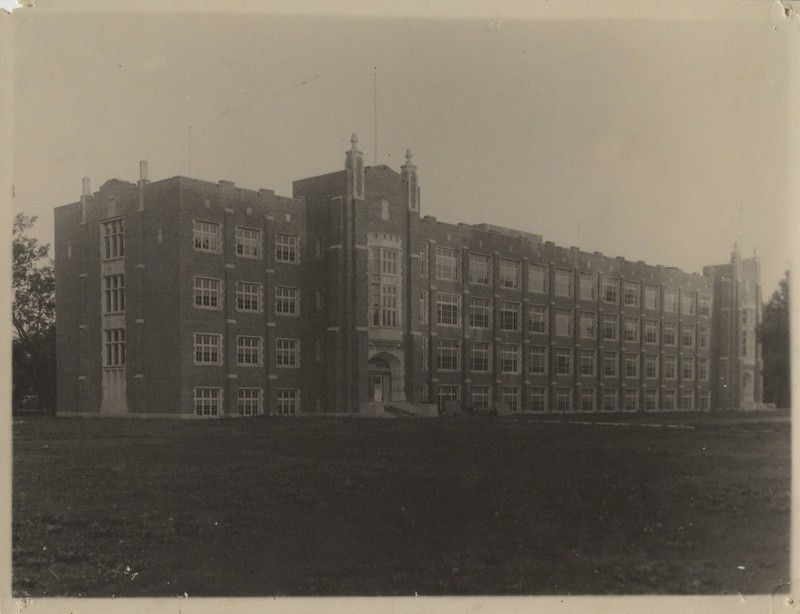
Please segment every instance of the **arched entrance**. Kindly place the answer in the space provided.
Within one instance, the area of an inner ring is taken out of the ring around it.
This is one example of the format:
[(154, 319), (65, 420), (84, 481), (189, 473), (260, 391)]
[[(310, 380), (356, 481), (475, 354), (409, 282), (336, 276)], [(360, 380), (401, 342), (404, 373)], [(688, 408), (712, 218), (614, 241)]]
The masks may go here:
[(754, 405), (754, 378), (749, 372), (744, 372), (742, 379), (742, 396), (740, 404), (741, 408), (748, 409)]
[(403, 372), (401, 361), (394, 355), (385, 351), (377, 354), (368, 361), (369, 402), (385, 403), (391, 401), (405, 401)]

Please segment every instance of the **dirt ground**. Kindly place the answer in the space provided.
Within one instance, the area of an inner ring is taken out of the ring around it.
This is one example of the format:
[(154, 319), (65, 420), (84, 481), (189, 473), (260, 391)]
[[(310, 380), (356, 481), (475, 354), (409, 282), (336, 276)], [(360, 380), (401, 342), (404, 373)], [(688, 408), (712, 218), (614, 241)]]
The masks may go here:
[(26, 418), (14, 422), (13, 589), (17, 596), (328, 595), (675, 594), (770, 593), (789, 578), (790, 474), (790, 426), (787, 414), (761, 413), (537, 418), (460, 417), (433, 419), (261, 418), (207, 421)]

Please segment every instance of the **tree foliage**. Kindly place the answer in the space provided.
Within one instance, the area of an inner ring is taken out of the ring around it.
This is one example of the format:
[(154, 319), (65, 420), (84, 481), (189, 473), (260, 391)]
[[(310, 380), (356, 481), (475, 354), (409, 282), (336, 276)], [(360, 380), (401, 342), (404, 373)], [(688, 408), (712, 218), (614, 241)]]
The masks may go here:
[(12, 282), (13, 296), (12, 319), (14, 334), (12, 353), (13, 369), (13, 399), (15, 407), (34, 401), (40, 409), (53, 411), (55, 406), (55, 284), (52, 261), (49, 256), (49, 246), (26, 234), (34, 225), (37, 218), (18, 213), (13, 220), (13, 265)]
[(789, 306), (790, 295), (789, 272), (787, 270), (785, 276), (780, 282), (779, 289), (775, 291), (764, 309), (762, 321), (759, 330), (759, 334), (762, 345), (764, 394), (765, 402), (775, 403), (779, 407), (790, 407), (790, 347)]

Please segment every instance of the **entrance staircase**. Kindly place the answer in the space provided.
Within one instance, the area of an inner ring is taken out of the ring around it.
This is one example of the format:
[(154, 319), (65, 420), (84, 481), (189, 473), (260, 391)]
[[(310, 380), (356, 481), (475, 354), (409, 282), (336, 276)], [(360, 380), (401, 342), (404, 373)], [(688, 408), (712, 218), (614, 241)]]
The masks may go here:
[(417, 404), (401, 401), (392, 401), (383, 404), (383, 416), (395, 418), (422, 417), (438, 417), (438, 412), (436, 405), (428, 404)]

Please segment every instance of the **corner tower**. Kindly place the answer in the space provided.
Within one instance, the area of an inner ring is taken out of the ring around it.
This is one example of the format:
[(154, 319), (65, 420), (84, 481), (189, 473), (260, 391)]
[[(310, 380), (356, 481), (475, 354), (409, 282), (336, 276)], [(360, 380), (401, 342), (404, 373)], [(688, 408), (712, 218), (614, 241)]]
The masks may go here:
[(762, 317), (762, 302), (760, 282), (760, 261), (756, 253), (752, 258), (742, 258), (738, 246), (735, 242), (728, 264), (704, 267), (704, 275), (714, 278), (712, 346), (715, 357), (711, 374), (715, 385), (712, 406), (724, 409), (754, 409), (762, 400), (762, 369), (761, 346), (756, 333)]

